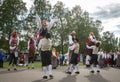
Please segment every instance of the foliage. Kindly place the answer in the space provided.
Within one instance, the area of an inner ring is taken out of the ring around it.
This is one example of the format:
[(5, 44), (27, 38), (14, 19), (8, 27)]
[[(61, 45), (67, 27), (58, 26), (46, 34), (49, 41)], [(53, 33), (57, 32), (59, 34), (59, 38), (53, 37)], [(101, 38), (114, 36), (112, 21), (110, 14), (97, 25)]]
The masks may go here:
[[(2, 44), (3, 41), (2, 40), (5, 40), (5, 43), (7, 40), (7, 44), (6, 42), (3, 46), (6, 46), (7, 49), (8, 47), (8, 41), (13, 30), (17, 30), (19, 34), (20, 32), (20, 30), (24, 27), (22, 25), (24, 20), (24, 16), (22, 15), (26, 14), (26, 10), (25, 3), (24, 4), (22, 0), (4, 0), (2, 5), (0, 7), (0, 24), (1, 36), (5, 38), (2, 38), (1, 42)], [(5, 47), (1, 47), (4, 48), (5, 48)]]
[(103, 28), (102, 23), (100, 20), (95, 20), (94, 18), (90, 17), (88, 12), (83, 10), (80, 6), (77, 5), (70, 10), (69, 8), (65, 8), (65, 4), (59, 1), (53, 6), (50, 4), (49, 0), (35, 0), (32, 6), (29, 10), (26, 9), (25, 4), (22, 0), (4, 0), (3, 4), (1, 5), (0, 6), (0, 39), (0, 43), (3, 43), (1, 47), (7, 50), (8, 46), (8, 40), (12, 31), (15, 30), (17, 30), (19, 34), (20, 38), (20, 46), (21, 50), (22, 50), (26, 49), (28, 38), (31, 36), (35, 36), (35, 35), (39, 28), (37, 26), (35, 20), (35, 15), (38, 14), (41, 19), (45, 19), (49, 22), (51, 18), (55, 18), (59, 19), (59, 21), (55, 23), (50, 31), (52, 37), (53, 47), (55, 47), (57, 50), (58, 51), (62, 50), (63, 53), (66, 53), (68, 49), (68, 35), (69, 35), (71, 31), (75, 30), (77, 34), (78, 35), (76, 35), (79, 40), (80, 46), (80, 53), (84, 53), (85, 43), (90, 31), (94, 32), (95, 35), (98, 40), (102, 41), (101, 49), (102, 48), (108, 51), (112, 49), (113, 50), (120, 47), (120, 40), (119, 38), (115, 38), (114, 34), (109, 32), (104, 32), (102, 37), (101, 38), (100, 32), (101, 32)]

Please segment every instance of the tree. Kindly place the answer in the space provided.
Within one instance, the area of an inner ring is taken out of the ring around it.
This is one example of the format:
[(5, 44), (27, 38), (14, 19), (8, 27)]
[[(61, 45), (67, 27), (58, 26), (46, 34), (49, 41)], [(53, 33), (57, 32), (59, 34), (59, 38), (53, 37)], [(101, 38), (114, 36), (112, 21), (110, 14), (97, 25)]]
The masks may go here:
[(45, 0), (35, 0), (34, 3), (35, 8), (35, 12), (39, 15), (41, 19), (44, 19), (49, 20), (49, 18), (51, 15), (51, 5), (49, 1)]
[[(53, 11), (54, 17), (56, 17), (60, 20), (58, 24), (57, 22), (56, 29), (57, 35), (53, 35), (56, 36), (58, 36), (58, 39), (60, 39), (55, 41), (58, 42), (59, 41), (58, 45), (61, 45), (59, 47), (61, 48), (59, 49), (63, 51), (61, 52), (66, 52), (63, 50), (66, 50), (65, 46), (66, 48), (65, 43), (66, 45), (66, 39), (68, 38), (66, 38), (68, 34), (67, 31), (68, 27), (67, 29), (67, 22), (65, 17), (66, 15), (69, 11), (67, 8), (64, 8), (64, 4), (62, 2), (58, 1), (54, 6), (54, 10)], [(54, 32), (54, 31), (53, 30), (53, 32)], [(54, 40), (55, 40), (55, 39), (54, 38)]]
[(24, 50), (27, 46), (27, 42), (32, 35), (34, 38), (38, 29), (36, 25), (35, 18), (35, 11), (34, 6), (32, 6), (29, 11), (29, 13), (25, 20), (24, 24), (24, 28), (21, 30), (23, 33), (22, 35), (21, 33), (22, 40), (23, 41), (21, 41), (23, 45), (21, 45), (21, 49)]
[(20, 18), (23, 17), (23, 12), (25, 15), (26, 10), (25, 3), (24, 4), (22, 0), (3, 0), (3, 3), (0, 7), (0, 29), (2, 32), (2, 34), (1, 35), (5, 37), (3, 38), (9, 40), (10, 36), (10, 34), (11, 34), (13, 30), (18, 30), (19, 33), (19, 29), (22, 27), (20, 27), (22, 22), (20, 21), (24, 21)]
[(115, 38), (114, 34), (109, 32), (110, 31), (107, 31), (103, 33), (102, 40), (102, 46), (100, 46), (104, 49), (103, 50), (107, 51), (114, 50), (118, 49), (118, 44), (119, 46), (118, 42), (118, 38)]
[(87, 11), (83, 11), (80, 6), (75, 6), (72, 10), (72, 19), (73, 21), (71, 26), (73, 27), (69, 29), (71, 29), (76, 31), (77, 33), (77, 38), (79, 39), (80, 47), (80, 52), (83, 53), (86, 46), (85, 42), (86, 42), (87, 37), (88, 37), (90, 32), (94, 32), (95, 35), (98, 39), (99, 37), (99, 29), (101, 28), (100, 25), (101, 27), (101, 22), (98, 20), (92, 20), (94, 19), (89, 17), (89, 13)]

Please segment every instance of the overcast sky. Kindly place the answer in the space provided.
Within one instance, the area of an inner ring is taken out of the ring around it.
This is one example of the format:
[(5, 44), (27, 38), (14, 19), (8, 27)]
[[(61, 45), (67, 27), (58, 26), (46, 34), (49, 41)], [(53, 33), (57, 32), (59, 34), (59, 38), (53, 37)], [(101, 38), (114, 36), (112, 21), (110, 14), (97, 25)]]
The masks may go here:
[[(76, 5), (80, 5), (82, 9), (87, 11), (88, 13), (89, 11), (90, 16), (96, 19), (98, 19), (102, 21), (102, 25), (104, 26), (104, 31), (107, 31), (114, 32), (115, 35), (120, 37), (120, 0), (48, 0), (50, 1), (52, 5), (56, 4), (57, 1), (61, 1), (66, 5), (64, 6), (70, 8), (70, 9)], [(27, 7), (29, 8), (31, 5), (33, 1), (34, 0), (22, 0), (26, 2), (27, 2)]]

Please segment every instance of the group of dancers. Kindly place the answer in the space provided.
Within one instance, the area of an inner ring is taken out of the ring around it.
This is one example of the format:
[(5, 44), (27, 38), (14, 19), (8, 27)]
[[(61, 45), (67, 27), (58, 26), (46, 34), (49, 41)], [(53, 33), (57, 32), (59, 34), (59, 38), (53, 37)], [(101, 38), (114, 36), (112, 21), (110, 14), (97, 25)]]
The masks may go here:
[[(78, 63), (79, 50), (80, 46), (78, 42), (78, 39), (75, 37), (76, 33), (75, 31), (72, 31), (70, 35), (68, 36), (69, 38), (69, 66), (66, 72), (66, 73), (71, 74), (74, 68), (76, 68), (76, 72), (74, 73), (79, 74), (80, 73)], [(86, 41), (86, 50), (85, 51), (87, 56), (88, 54), (90, 58), (89, 62), (90, 60), (91, 69), (91, 73), (94, 73), (94, 65), (96, 65), (98, 74), (100, 71), (98, 61), (98, 57), (99, 59), (98, 54), (99, 47), (101, 43), (101, 42), (96, 40), (96, 38), (93, 32), (90, 32), (90, 33)]]
[[(28, 57), (28, 69), (32, 68), (33, 69), (34, 69), (34, 65), (35, 51), (37, 49), (40, 51), (41, 55), (42, 66), (43, 72), (43, 79), (47, 79), (49, 74), (50, 79), (51, 78), (53, 78), (52, 69), (51, 56), (52, 58), (51, 46), (52, 48), (52, 42), (50, 38), (50, 34), (49, 32), (52, 26), (55, 21), (53, 22), (54, 21), (50, 22), (47, 26), (46, 20), (42, 20), (41, 23), (42, 24), (38, 26), (40, 26), (36, 36), (36, 40), (32, 37), (31, 36), (29, 40), (28, 41), (28, 52), (29, 50)], [(73, 30), (69, 36), (68, 35), (69, 43), (69, 49), (68, 47), (69, 53), (69, 66), (67, 72), (69, 74), (71, 74), (74, 67), (75, 69), (76, 67), (76, 72), (74, 73), (78, 74), (80, 73), (79, 68), (78, 62), (79, 50), (80, 47), (79, 42), (75, 35), (76, 35), (76, 32), (74, 31)], [(91, 65), (92, 71), (91, 69), (92, 74), (94, 72), (93, 68), (93, 64), (97, 64), (97, 68), (98, 66), (99, 68), (97, 60), (98, 56), (97, 54), (98, 52), (98, 47), (100, 46), (100, 42), (96, 40), (96, 39), (93, 32), (90, 32), (90, 34), (86, 42), (87, 55), (90, 55), (91, 57)], [(16, 31), (12, 33), (9, 41), (10, 48), (9, 46), (10, 52), (10, 60), (8, 68), (8, 71), (10, 71), (11, 66), (13, 59), (14, 61), (14, 70), (18, 70), (16, 68), (17, 63), (16, 62), (17, 59), (15, 58), (18, 56), (19, 44), (19, 38), (17, 33)], [(38, 44), (38, 45), (36, 49), (36, 44)], [(100, 72), (98, 68), (97, 72)], [(29, 64), (32, 63), (32, 65)]]
[[(34, 37), (30, 37), (28, 41), (28, 69), (32, 68), (33, 70), (34, 68), (34, 66), (35, 52), (37, 48), (40, 52), (41, 54), (42, 67), (43, 71), (43, 77), (44, 79), (48, 78), (47, 73), (48, 75), (47, 71), (47, 69), (49, 73), (49, 77), (52, 78), (53, 78), (52, 71), (52, 66), (51, 61), (52, 53), (51, 49), (52, 45), (52, 40), (51, 42), (50, 35), (49, 30), (50, 30), (54, 22), (56, 22), (56, 20), (52, 20), (47, 26), (46, 20), (42, 20), (41, 22), (39, 21), (40, 22), (39, 29), (39, 30), (36, 35), (34, 39)], [(10, 59), (8, 69), (9, 72), (11, 69), (12, 63), (14, 66), (14, 70), (17, 70), (16, 65), (17, 67), (17, 61), (16, 57), (18, 56), (19, 40), (19, 37), (16, 31), (14, 31), (11, 35), (9, 42), (10, 48), (9, 46), (10, 52)], [(13, 60), (13, 64), (12, 62)], [(32, 62), (32, 66), (31, 64)]]

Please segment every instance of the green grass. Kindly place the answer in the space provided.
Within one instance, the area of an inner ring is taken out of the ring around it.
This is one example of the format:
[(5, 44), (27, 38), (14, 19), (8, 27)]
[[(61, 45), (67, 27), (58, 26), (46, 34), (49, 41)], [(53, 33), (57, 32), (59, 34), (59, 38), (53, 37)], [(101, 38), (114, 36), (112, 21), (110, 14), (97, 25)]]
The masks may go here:
[(79, 62), (79, 66), (83, 66), (83, 62)]
[[(35, 69), (36, 68), (40, 68), (41, 66), (41, 62), (39, 61), (35, 61), (34, 64)], [(9, 62), (4, 62), (3, 67), (3, 69), (9, 68), (8, 67)], [(26, 68), (26, 66), (17, 66), (17, 68)]]
[[(37, 68), (41, 68), (42, 66), (40, 61), (35, 61), (34, 63), (34, 67)], [(8, 67), (9, 62), (4, 62), (3, 69), (7, 69)], [(28, 68), (25, 66), (17, 66), (17, 68)], [(79, 66), (83, 66), (83, 63), (81, 62), (79, 62)], [(63, 66), (67, 66), (69, 65), (65, 65)]]

